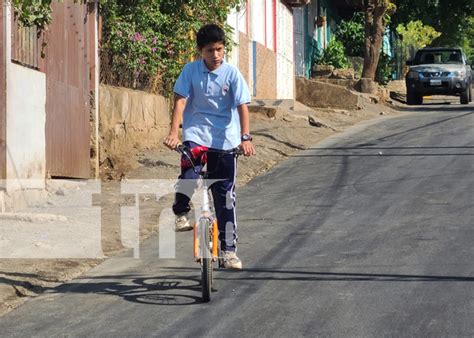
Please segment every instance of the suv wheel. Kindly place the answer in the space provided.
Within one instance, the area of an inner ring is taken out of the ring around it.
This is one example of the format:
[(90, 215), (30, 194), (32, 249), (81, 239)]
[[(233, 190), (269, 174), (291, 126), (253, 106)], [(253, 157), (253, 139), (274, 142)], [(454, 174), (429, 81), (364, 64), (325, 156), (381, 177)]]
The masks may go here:
[(468, 104), (470, 100), (471, 89), (470, 87), (472, 86), (468, 85), (465, 90), (462, 91), (460, 97), (460, 103), (463, 104)]
[(407, 93), (407, 104), (409, 105), (413, 105), (420, 104), (418, 98), (419, 96), (414, 91), (408, 90)]
[(416, 99), (415, 101), (417, 105), (422, 105), (423, 103), (423, 95), (418, 95), (417, 94)]

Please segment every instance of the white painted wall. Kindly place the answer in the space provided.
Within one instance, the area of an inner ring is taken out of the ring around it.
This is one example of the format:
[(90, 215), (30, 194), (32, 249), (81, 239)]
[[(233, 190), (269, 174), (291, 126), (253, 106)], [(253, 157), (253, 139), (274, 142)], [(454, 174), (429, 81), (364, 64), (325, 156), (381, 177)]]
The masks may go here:
[(249, 0), (248, 4), (250, 8), (249, 15), (250, 22), (251, 28), (250, 27), (251, 40), (256, 41), (265, 46), (265, 19), (264, 21), (265, 15), (265, 2), (262, 0)]
[(277, 53), (277, 93), (278, 99), (294, 99), (294, 59), (293, 26), (293, 16), (292, 11), (289, 9), (279, 1), (277, 3), (277, 47), (276, 45)]
[(274, 13), (273, 0), (264, 0), (265, 2), (266, 26), (266, 47), (269, 49), (274, 51), (274, 20), (275, 16)]
[[(6, 186), (7, 192), (23, 189), (41, 189), (45, 188), (46, 169), (45, 171), (46, 160), (45, 127), (46, 82), (45, 74), (16, 64), (11, 62), (11, 48), (6, 48), (7, 63), (6, 67), (7, 101), (6, 131), (7, 161)], [(11, 46), (11, 12), (8, 5), (6, 11), (6, 45)]]
[(243, 33), (248, 34), (247, 28), (247, 11), (246, 4), (244, 3), (240, 6), (240, 10), (241, 11), (237, 12), (237, 22), (239, 31)]
[(226, 61), (234, 66), (239, 67), (239, 40), (240, 22), (239, 18), (241, 15), (241, 13), (236, 11), (237, 10), (232, 10), (230, 14), (229, 14), (227, 18), (227, 22), (233, 29), (232, 40), (234, 44), (231, 51), (226, 53)]

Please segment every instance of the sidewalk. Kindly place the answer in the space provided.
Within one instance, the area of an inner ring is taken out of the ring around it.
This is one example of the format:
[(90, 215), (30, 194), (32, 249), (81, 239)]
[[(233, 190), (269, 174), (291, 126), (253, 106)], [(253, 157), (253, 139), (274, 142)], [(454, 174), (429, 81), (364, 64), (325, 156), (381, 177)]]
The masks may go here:
[[(137, 251), (138, 243), (148, 238), (158, 231), (157, 222), (174, 222), (169, 208), (173, 201), (172, 184), (179, 171), (179, 159), (176, 153), (163, 149), (137, 151), (131, 158), (136, 164), (132, 171), (117, 173), (117, 177), (123, 177), (122, 181), (68, 181), (68, 188), (58, 187), (50, 190), (48, 198), (39, 206), (29, 208), (13, 214), (0, 214), (0, 252), (2, 256), (0, 263), (0, 315), (19, 305), (29, 297), (33, 297), (66, 281), (79, 276), (108, 257), (128, 249), (132, 257)], [(257, 152), (257, 157), (239, 159), (238, 185), (243, 185), (254, 177), (261, 174), (299, 150), (306, 149), (332, 134), (342, 131), (359, 122), (381, 116), (400, 114), (388, 106), (376, 105), (367, 100), (361, 110), (352, 111), (321, 109), (315, 110), (298, 103), (292, 105), (287, 102), (262, 102), (252, 107), (251, 128)], [(140, 191), (139, 197), (131, 192)], [(160, 191), (159, 200), (156, 196), (156, 191)], [(134, 225), (127, 228), (124, 223)]]

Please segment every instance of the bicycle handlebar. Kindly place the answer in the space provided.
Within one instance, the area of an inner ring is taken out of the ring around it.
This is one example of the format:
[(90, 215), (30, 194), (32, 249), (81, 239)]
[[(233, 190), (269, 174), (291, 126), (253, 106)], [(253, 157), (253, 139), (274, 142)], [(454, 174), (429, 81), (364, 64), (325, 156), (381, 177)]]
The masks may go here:
[[(195, 165), (193, 157), (191, 155), (191, 149), (183, 144), (178, 144), (175, 148), (174, 150), (180, 153), (184, 156), (185, 156), (192, 166), (194, 171), (194, 172), (201, 175), (205, 172), (198, 172)], [(244, 153), (243, 149), (240, 147), (239, 147), (229, 150), (223, 150), (209, 149), (206, 151), (207, 153), (211, 152), (221, 154), (234, 154), (237, 156), (243, 155)]]
[[(225, 150), (209, 149), (205, 152), (210, 153), (233, 154), (234, 154), (238, 156), (244, 155), (244, 151), (241, 147), (237, 147), (229, 150)], [(183, 144), (178, 144), (175, 148), (174, 150), (188, 157), (189, 157), (189, 155), (188, 151), (191, 149)]]

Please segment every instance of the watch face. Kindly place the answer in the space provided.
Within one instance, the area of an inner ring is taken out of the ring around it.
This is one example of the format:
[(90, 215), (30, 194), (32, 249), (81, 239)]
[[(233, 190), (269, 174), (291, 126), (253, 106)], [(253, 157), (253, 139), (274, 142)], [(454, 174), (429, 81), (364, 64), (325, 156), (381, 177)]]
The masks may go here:
[(246, 134), (243, 134), (241, 138), (243, 142), (244, 141), (248, 141), (252, 139), (250, 135)]

